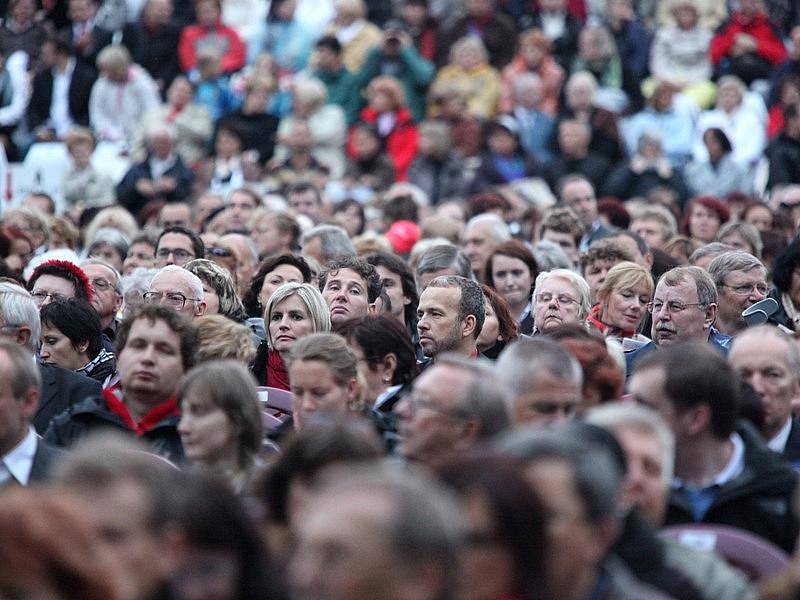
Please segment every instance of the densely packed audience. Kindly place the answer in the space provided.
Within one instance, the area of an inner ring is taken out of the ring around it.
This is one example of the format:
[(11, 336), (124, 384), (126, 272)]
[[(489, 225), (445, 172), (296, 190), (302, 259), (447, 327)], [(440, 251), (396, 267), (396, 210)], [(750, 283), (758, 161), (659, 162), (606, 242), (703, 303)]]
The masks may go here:
[[(781, 0), (0, 0), (0, 142), (8, 163), (0, 222), (0, 599), (103, 600), (610, 600), (615, 599), (794, 600), (800, 591), (800, 4)], [(23, 174), (34, 183), (23, 189), (13, 181)]]

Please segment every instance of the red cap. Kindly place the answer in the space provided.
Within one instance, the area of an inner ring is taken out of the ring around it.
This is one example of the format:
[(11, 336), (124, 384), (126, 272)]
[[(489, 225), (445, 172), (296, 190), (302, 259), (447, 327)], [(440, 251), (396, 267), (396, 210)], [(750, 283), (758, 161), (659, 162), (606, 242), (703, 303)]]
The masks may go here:
[(410, 252), (414, 245), (420, 239), (421, 231), (418, 225), (412, 221), (405, 220), (401, 220), (393, 223), (385, 235), (385, 236), (391, 244), (395, 252), (402, 254), (406, 254)]

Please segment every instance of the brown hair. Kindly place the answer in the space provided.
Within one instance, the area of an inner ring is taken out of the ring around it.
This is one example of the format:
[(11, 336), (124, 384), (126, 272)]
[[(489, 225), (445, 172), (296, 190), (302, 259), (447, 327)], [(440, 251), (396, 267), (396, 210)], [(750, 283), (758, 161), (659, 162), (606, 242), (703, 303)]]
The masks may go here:
[(539, 266), (533, 254), (525, 244), (517, 240), (509, 240), (497, 246), (487, 259), (485, 267), (484, 280), (493, 290), (496, 286), (495, 285), (492, 274), (494, 257), (499, 256), (505, 256), (517, 259), (525, 263), (529, 270), (532, 284), (529, 293), (532, 292), (533, 284), (539, 273)]

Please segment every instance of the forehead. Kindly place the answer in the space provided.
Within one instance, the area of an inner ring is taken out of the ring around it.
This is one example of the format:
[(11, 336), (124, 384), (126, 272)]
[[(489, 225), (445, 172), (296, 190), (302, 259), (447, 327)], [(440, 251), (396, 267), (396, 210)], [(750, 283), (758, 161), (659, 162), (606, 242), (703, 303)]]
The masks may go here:
[(271, 312), (282, 310), (300, 310), (307, 313), (306, 305), (305, 304), (298, 294), (295, 293), (285, 298), (273, 306)]
[(651, 218), (638, 218), (634, 219), (631, 225), (633, 227), (655, 229), (659, 229), (663, 226), (657, 219)]
[(422, 293), (419, 303), (420, 307), (428, 307), (435, 306), (455, 309), (460, 302), (461, 290), (456, 287), (433, 287), (429, 285)]
[(180, 348), (180, 338), (178, 334), (170, 328), (168, 324), (161, 319), (151, 319), (144, 317), (136, 319), (132, 324), (125, 347), (126, 349), (132, 339), (143, 339), (155, 342), (161, 341), (175, 346)]
[(482, 221), (471, 225), (466, 229), (464, 236), (467, 237), (486, 237), (490, 235), (493, 231), (492, 224), (486, 221)]
[(492, 265), (493, 269), (505, 268), (503, 269), (520, 268), (529, 270), (527, 264), (523, 261), (521, 259), (501, 254), (496, 254), (492, 260)]
[(572, 292), (577, 294), (577, 288), (568, 280), (559, 276), (551, 276), (544, 281), (540, 286), (539, 291), (558, 292), (567, 291)]
[(659, 464), (663, 464), (663, 451), (665, 450), (661, 445), (659, 438), (652, 432), (644, 428), (631, 425), (621, 425), (614, 428), (614, 434), (624, 449), (626, 454), (646, 454), (653, 458), (657, 459)]
[(73, 283), (67, 279), (54, 275), (46, 274), (40, 276), (36, 281), (33, 287), (34, 291), (43, 291), (53, 290), (62, 292), (67, 291), (73, 295), (76, 291)]
[(680, 280), (677, 285), (668, 285), (663, 279), (656, 285), (655, 296), (662, 300), (677, 299), (689, 302), (695, 302), (699, 299), (695, 283), (689, 279)]
[[(794, 343), (777, 335), (763, 332), (749, 333), (735, 337), (729, 355), (729, 360), (734, 367), (751, 366), (771, 366), (778, 363), (787, 368), (789, 364), (789, 344)], [(794, 373), (795, 377), (800, 376), (800, 374)]]
[(730, 271), (724, 275), (726, 280), (749, 281), (763, 281), (766, 277), (766, 269), (763, 267), (755, 267), (745, 270), (738, 269)]
[(98, 277), (104, 277), (113, 283), (116, 279), (114, 272), (107, 266), (98, 264), (88, 264), (81, 267), (89, 278)]
[(568, 203), (568, 202), (586, 198), (593, 198), (594, 194), (591, 186), (588, 182), (582, 181), (574, 181), (565, 185), (562, 191), (563, 201)]
[(158, 247), (168, 247), (172, 248), (177, 247), (182, 247), (191, 250), (193, 246), (190, 238), (184, 234), (175, 232), (171, 232), (163, 235), (158, 242)]
[(401, 276), (383, 265), (375, 266), (375, 268), (381, 278), (386, 279), (391, 279), (397, 281), (401, 281)]
[(155, 291), (168, 291), (175, 290), (183, 292), (192, 288), (188, 277), (179, 271), (171, 271), (156, 274), (151, 283), (150, 290)]
[(254, 208), (257, 204), (254, 198), (247, 194), (240, 192), (234, 192), (229, 199), (229, 203), (241, 205), (242, 204), (248, 204)]
[(462, 369), (448, 365), (438, 365), (428, 369), (414, 382), (414, 390), (433, 400), (439, 400), (454, 404), (462, 389), (472, 378)]
[(335, 281), (346, 284), (357, 284), (363, 287), (366, 287), (366, 280), (355, 271), (349, 268), (343, 268), (330, 273), (326, 282), (326, 287), (330, 282)]

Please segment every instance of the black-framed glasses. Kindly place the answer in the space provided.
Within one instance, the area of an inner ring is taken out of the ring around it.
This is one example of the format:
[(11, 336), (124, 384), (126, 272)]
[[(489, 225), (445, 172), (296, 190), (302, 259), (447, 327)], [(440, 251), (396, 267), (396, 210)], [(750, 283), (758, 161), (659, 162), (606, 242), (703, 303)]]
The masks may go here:
[(665, 306), (668, 313), (675, 314), (682, 312), (690, 307), (706, 307), (707, 303), (684, 303), (676, 301), (670, 301), (666, 303), (659, 301), (647, 303), (647, 309), (649, 313), (654, 314), (659, 313)]
[(184, 249), (178, 248), (162, 248), (157, 251), (156, 256), (159, 258), (168, 258), (172, 254), (176, 258), (182, 260), (192, 258), (194, 258), (194, 254)]
[(144, 301), (149, 304), (154, 304), (165, 303), (176, 309), (182, 309), (187, 301), (199, 302), (201, 299), (188, 298), (184, 295), (180, 293), (167, 293), (151, 291), (143, 294)]
[(33, 299), (37, 306), (41, 306), (43, 304), (49, 299), (52, 301), (57, 300), (62, 300), (67, 298), (59, 293), (52, 293), (40, 291), (38, 292), (33, 292), (31, 295)]

